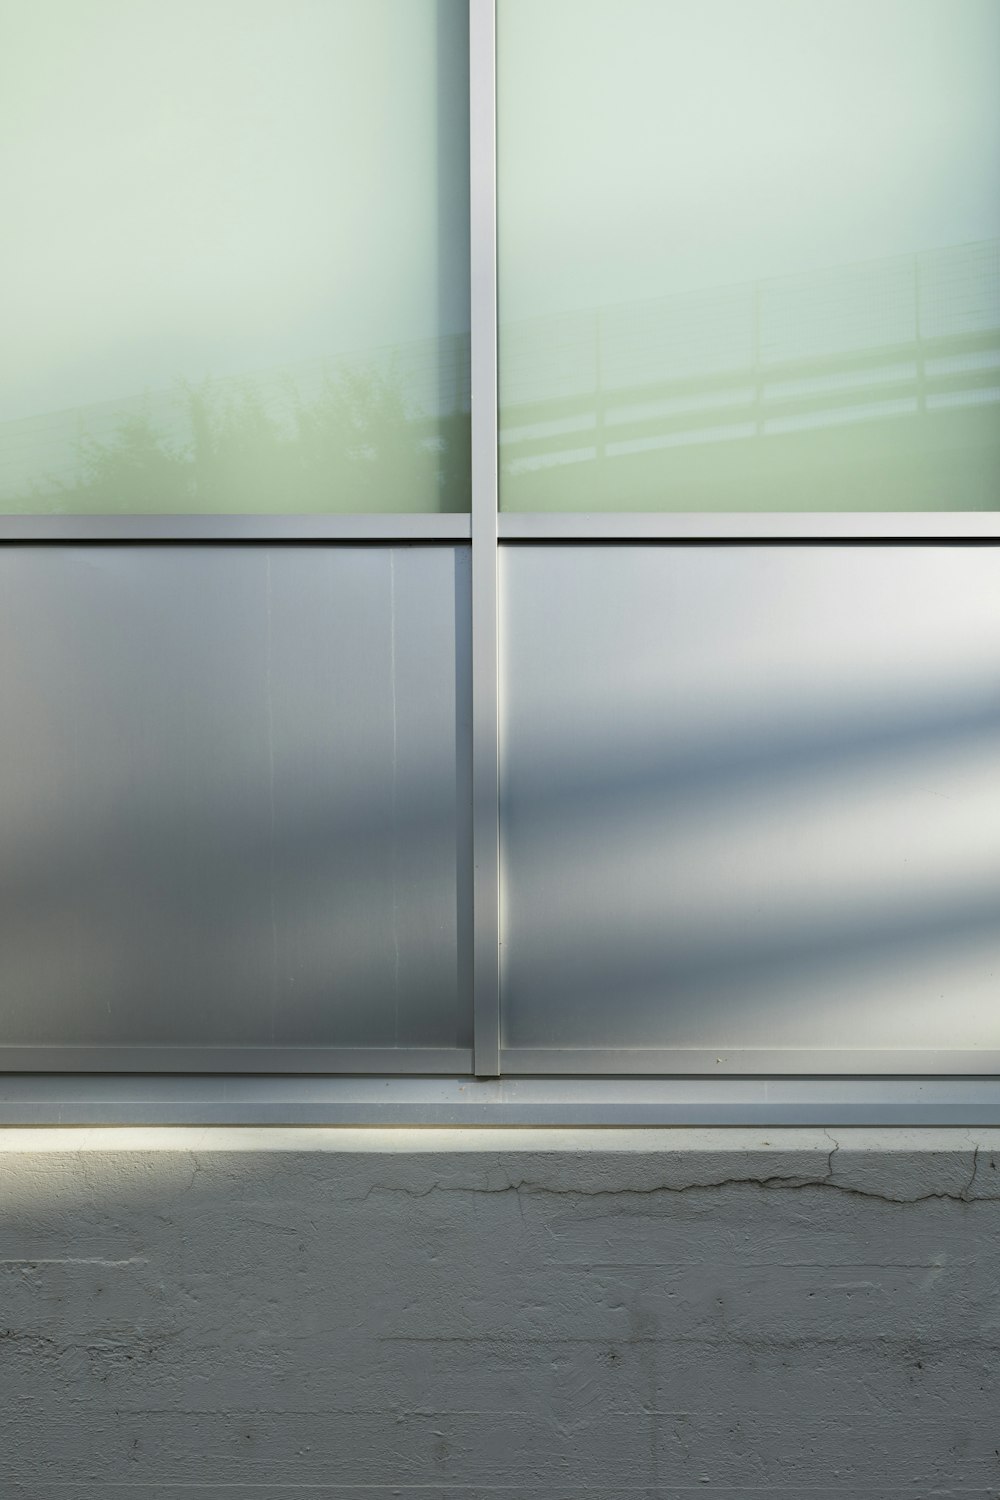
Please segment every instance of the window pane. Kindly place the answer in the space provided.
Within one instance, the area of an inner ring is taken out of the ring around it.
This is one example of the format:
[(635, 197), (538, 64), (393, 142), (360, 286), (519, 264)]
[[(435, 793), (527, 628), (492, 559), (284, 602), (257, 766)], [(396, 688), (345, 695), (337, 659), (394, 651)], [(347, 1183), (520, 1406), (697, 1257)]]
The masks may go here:
[(5, 223), (0, 245), (3, 345), (0, 357), (0, 509), (10, 512), (283, 512), (456, 510), (468, 507), (468, 27), (463, 0), (0, 0), (0, 177)]
[(1000, 381), (1000, 7), (992, 0), (612, 0), (500, 0), (498, 28), (501, 455), (501, 506), (510, 510), (966, 510), (998, 508)]

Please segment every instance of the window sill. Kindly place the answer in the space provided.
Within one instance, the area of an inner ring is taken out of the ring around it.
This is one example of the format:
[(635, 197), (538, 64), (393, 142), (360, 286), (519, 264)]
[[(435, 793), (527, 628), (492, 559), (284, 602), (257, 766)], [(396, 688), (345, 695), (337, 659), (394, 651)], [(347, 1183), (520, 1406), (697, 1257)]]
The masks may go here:
[(0, 1077), (0, 1126), (196, 1125), (529, 1128), (732, 1126), (1000, 1127), (1000, 1078), (891, 1078), (619, 1079), (542, 1078), (487, 1081), (470, 1078), (386, 1077), (320, 1077), (18, 1074)]

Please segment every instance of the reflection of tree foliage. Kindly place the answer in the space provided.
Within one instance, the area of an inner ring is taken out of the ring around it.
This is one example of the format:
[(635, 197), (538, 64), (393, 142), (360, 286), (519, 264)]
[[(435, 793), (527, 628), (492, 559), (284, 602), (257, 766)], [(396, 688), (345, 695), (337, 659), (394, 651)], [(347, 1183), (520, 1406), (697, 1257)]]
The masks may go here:
[(304, 398), (291, 380), (265, 398), (250, 381), (180, 388), (181, 436), (158, 425), (147, 412), (124, 416), (109, 441), (86, 437), (79, 444), (80, 479), (59, 496), (58, 509), (109, 513), (394, 511), (467, 509), (469, 456), (468, 416), (464, 413), (425, 419), (408, 412), (401, 379), (392, 368), (345, 367), (325, 375), (317, 393)]
[[(103, 443), (86, 436), (80, 441), (80, 457), (84, 480), (69, 496), (82, 502), (85, 509), (99, 509), (112, 513), (133, 511), (138, 508), (152, 512), (186, 509), (192, 497), (190, 464), (187, 458), (163, 439), (146, 414), (123, 417), (113, 442)], [(136, 504), (136, 495), (142, 495), (140, 505)]]

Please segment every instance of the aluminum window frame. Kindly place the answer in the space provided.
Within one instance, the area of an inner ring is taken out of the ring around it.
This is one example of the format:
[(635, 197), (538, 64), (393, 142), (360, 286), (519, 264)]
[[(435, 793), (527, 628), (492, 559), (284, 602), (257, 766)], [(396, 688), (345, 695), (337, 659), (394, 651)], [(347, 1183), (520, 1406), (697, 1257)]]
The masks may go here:
[(473, 932), (472, 1049), (162, 1047), (150, 1074), (150, 1047), (4, 1048), (0, 1054), (0, 1124), (210, 1123), (471, 1125), (716, 1124), (1000, 1125), (1000, 1052), (955, 1052), (948, 1076), (905, 1048), (890, 1054), (755, 1051), (727, 1054), (724, 1067), (703, 1053), (503, 1049), (501, 1033), (498, 566), (501, 547), (547, 542), (722, 543), (994, 544), (1000, 536), (1000, 512), (780, 513), (505, 513), (499, 510), (496, 101), (496, 0), (468, 0), (470, 109), (471, 489), (469, 513), (449, 514), (1, 516), (0, 543), (314, 543), (319, 545), (452, 543), (471, 547)]

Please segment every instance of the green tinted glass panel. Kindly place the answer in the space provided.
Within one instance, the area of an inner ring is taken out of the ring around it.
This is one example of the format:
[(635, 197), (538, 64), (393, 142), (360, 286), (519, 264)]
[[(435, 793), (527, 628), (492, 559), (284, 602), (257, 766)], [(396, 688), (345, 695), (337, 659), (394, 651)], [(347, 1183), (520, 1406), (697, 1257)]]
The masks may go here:
[(969, 510), (1000, 508), (1000, 88), (1000, 4), (987, 0), (499, 0), (498, 57), (501, 455), (501, 506), (508, 510), (740, 511)]
[(11, 512), (279, 512), (460, 510), (468, 507), (468, 29), (466, 0), (0, 0), (0, 179), (5, 224), (0, 241), (0, 510)]

